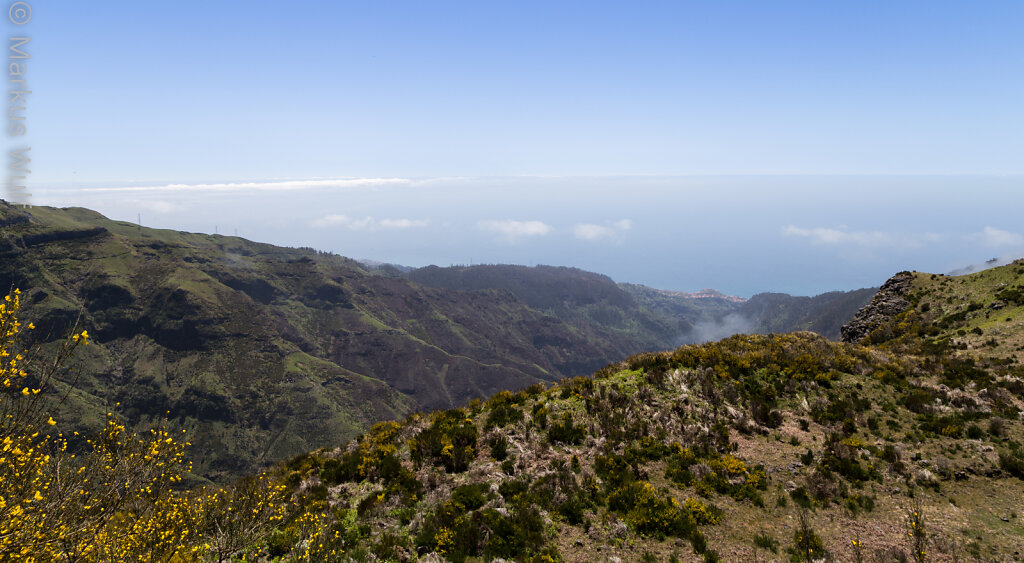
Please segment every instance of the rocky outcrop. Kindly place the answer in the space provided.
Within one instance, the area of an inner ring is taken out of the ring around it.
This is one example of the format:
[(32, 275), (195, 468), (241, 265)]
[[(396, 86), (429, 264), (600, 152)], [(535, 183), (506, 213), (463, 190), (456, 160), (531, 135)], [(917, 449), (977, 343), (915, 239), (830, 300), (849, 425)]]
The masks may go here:
[(846, 342), (859, 342), (873, 330), (887, 320), (892, 318), (907, 309), (911, 302), (907, 298), (914, 278), (912, 273), (904, 271), (895, 275), (884, 284), (869, 304), (858, 311), (854, 318), (841, 327), (841, 341)]

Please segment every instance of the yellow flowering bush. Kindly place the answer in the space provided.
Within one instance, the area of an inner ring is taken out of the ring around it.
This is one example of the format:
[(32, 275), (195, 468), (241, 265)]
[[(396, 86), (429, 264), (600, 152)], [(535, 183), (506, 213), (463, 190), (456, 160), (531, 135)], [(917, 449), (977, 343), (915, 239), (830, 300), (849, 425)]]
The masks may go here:
[(666, 495), (664, 491), (660, 491), (647, 481), (634, 481), (612, 492), (608, 497), (608, 508), (624, 515), (626, 521), (638, 532), (645, 535), (682, 537), (688, 535), (695, 525), (695, 521), (689, 511), (682, 508), (676, 499)]
[(88, 331), (75, 331), (61, 344), (54, 358), (46, 360), (19, 347), (25, 331), (35, 327), (19, 322), (20, 291), (16, 290), (0, 301), (0, 560), (34, 561), (196, 561), (214, 557), (221, 562), (250, 549), (280, 521), (286, 505), (283, 487), (264, 475), (212, 493), (188, 493), (176, 490), (191, 465), (185, 460), (185, 443), (163, 425), (140, 433), (129, 430), (109, 412), (105, 426), (78, 451), (72, 453), (55, 417), (44, 411), (43, 397), (56, 373), (77, 347), (89, 343)]

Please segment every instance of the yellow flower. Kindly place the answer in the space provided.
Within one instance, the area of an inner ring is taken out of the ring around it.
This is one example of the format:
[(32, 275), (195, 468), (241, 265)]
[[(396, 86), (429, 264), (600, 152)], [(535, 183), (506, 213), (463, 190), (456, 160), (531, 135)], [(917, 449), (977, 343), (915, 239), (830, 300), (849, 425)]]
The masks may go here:
[(46, 423), (52, 426), (56, 424), (56, 422), (51, 416)]

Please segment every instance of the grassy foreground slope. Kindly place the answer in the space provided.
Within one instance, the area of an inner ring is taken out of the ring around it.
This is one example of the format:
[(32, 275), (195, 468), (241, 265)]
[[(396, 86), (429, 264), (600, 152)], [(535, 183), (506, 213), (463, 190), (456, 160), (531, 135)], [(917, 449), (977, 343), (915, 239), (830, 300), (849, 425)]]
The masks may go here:
[(1024, 542), (1024, 424), (1024, 368), (1020, 361), (1020, 292), (1024, 282), (1024, 263), (959, 278), (903, 273), (892, 279), (844, 333), (861, 343), (834, 343), (812, 333), (732, 337), (716, 343), (684, 346), (672, 352), (643, 354), (549, 388), (539, 385), (452, 410), (410, 416), (403, 422), (383, 423), (347, 446), (296, 457), (278, 469), (293, 493), (293, 515), (262, 548), (264, 556), (290, 558), (308, 536), (299, 523), (317, 519), (332, 550), (354, 560), (384, 560), (739, 561), (1020, 561)]

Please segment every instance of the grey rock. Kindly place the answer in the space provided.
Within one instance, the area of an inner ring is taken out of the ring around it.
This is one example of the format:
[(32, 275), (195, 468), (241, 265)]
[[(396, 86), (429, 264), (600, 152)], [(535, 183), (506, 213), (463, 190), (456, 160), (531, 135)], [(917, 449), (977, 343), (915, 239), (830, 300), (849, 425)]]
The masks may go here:
[(628, 529), (625, 523), (620, 520), (616, 520), (611, 526), (611, 535), (616, 538), (623, 539), (628, 535)]
[(913, 274), (909, 272), (900, 272), (892, 277), (882, 286), (869, 305), (861, 309), (851, 321), (841, 327), (841, 341), (854, 343), (858, 342), (868, 335), (876, 328), (887, 320), (891, 319), (908, 308), (911, 304), (906, 297), (909, 292), (913, 278)]

